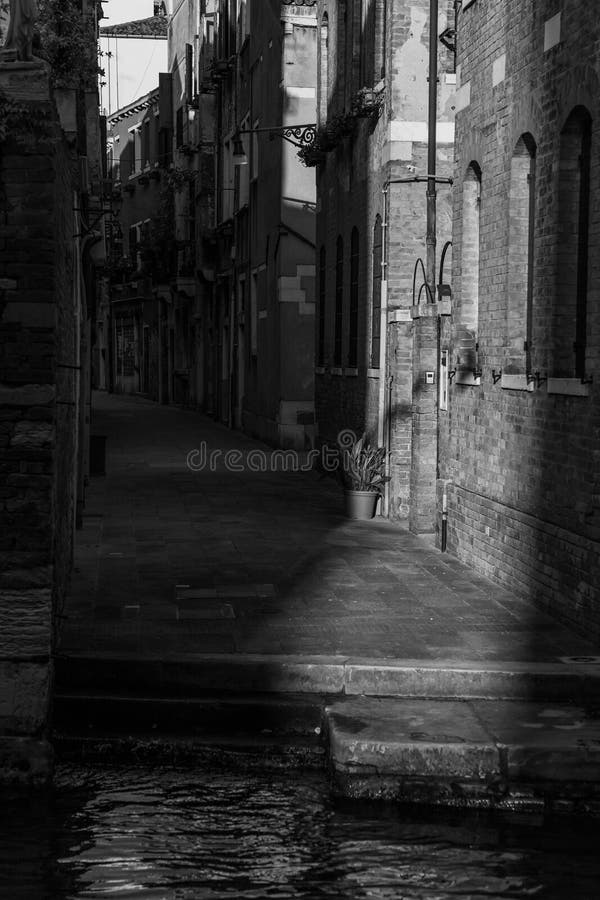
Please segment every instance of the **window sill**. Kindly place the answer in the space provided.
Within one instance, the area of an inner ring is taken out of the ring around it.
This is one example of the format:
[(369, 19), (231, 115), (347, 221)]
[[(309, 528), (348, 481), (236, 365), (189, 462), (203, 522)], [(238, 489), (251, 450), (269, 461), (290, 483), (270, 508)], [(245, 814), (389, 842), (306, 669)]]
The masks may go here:
[(330, 370), (330, 374), (336, 376), (342, 376), (343, 374), (343, 369), (339, 367), (332, 367)]
[(316, 366), (314, 371), (316, 375), (325, 375), (327, 370), (326, 371), (326, 367), (322, 366)]
[(528, 379), (526, 374), (503, 374), (501, 380), (501, 386), (503, 390), (507, 390), (533, 392), (534, 388), (534, 382)]
[(590, 384), (582, 383), (580, 379), (574, 378), (549, 378), (547, 382), (547, 390), (549, 394), (556, 394), (587, 397), (590, 393)]
[(368, 368), (367, 371), (367, 377), (370, 378), (379, 379), (380, 375), (380, 369), (378, 368)]
[(346, 367), (344, 370), (344, 375), (346, 376), (353, 377), (357, 377), (358, 375), (358, 368), (356, 367)]
[(465, 386), (481, 386), (481, 377), (476, 378), (471, 370), (465, 370), (457, 370), (453, 383)]

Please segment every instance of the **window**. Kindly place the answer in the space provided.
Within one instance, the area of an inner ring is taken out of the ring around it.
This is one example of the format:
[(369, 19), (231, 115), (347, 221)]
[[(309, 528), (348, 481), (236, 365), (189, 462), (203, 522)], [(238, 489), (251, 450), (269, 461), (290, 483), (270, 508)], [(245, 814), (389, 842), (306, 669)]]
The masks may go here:
[(345, 107), (346, 79), (346, 45), (347, 23), (347, 9), (345, 0), (339, 0), (337, 7), (337, 23), (335, 39), (335, 69), (336, 73), (335, 82), (335, 111), (339, 113), (344, 111)]
[(125, 180), (135, 173), (135, 134), (134, 130), (129, 130), (127, 137), (127, 143), (123, 150), (120, 160), (120, 169), (121, 179)]
[(321, 247), (319, 254), (319, 287), (317, 315), (317, 365), (321, 366), (325, 365), (325, 312), (327, 292), (327, 273), (325, 247)]
[(481, 179), (481, 169), (475, 161), (470, 163), (463, 184), (462, 227), (461, 272), (461, 287), (456, 320), (456, 365), (463, 370), (478, 370), (478, 326), (479, 302), (480, 233)]
[(349, 45), (350, 54), (349, 65), (349, 75), (347, 88), (348, 102), (349, 106), (355, 93), (361, 86), (360, 82), (361, 70), (362, 25), (363, 10), (362, 9), (364, 0), (355, 0), (351, 5), (349, 27), (351, 38)]
[(360, 78), (361, 86), (369, 87), (373, 87), (374, 51), (374, 5), (373, 0), (362, 0), (361, 5), (361, 21), (362, 37), (360, 49)]
[(137, 269), (138, 263), (139, 239), (139, 226), (136, 224), (129, 227), (128, 232), (128, 254), (131, 265)]
[(378, 214), (375, 221), (373, 237), (372, 263), (373, 267), (372, 280), (372, 314), (371, 337), (371, 368), (380, 368), (380, 346), (381, 312), (382, 274), (383, 243), (382, 236), (382, 220)]
[(374, 45), (374, 78), (376, 83), (384, 77), (386, 68), (387, 28), (387, 6), (388, 0), (372, 0), (374, 7), (374, 22), (375, 26)]
[(590, 168), (591, 144), (591, 118), (587, 110), (580, 106), (572, 111), (561, 133), (559, 165), (556, 299), (552, 318), (553, 352), (552, 369), (557, 377), (585, 377), (587, 316)]
[(148, 117), (143, 123), (142, 127), (141, 142), (141, 155), (140, 168), (143, 170), (150, 162), (150, 120)]
[(158, 145), (159, 149), (159, 164), (163, 167), (168, 167), (172, 161), (172, 130), (168, 128), (160, 128)]
[(327, 14), (324, 14), (321, 21), (319, 48), (319, 69), (318, 92), (318, 111), (319, 123), (323, 123), (327, 120), (328, 100), (328, 81), (329, 77), (328, 60), (328, 38), (329, 26)]
[(251, 136), (252, 140), (251, 165), (251, 178), (254, 179), (258, 178), (259, 172), (259, 135), (257, 129), (259, 128), (260, 120), (256, 119), (253, 124), (252, 128), (253, 132)]
[(335, 320), (334, 343), (334, 366), (339, 367), (342, 363), (343, 329), (343, 247), (343, 239), (338, 235), (336, 247), (336, 270), (335, 293)]
[(183, 107), (179, 107), (176, 112), (176, 131), (175, 136), (177, 149), (183, 145)]
[(509, 195), (509, 220), (506, 339), (507, 353), (504, 369), (508, 373), (525, 373), (531, 369), (529, 363), (531, 348), (531, 319), (533, 284), (534, 225), (535, 199), (535, 157), (536, 147), (532, 136), (528, 133), (521, 136), (515, 147), (511, 161)]
[(356, 367), (358, 363), (358, 324), (359, 302), (359, 234), (358, 229), (354, 226), (351, 236), (350, 281), (349, 335), (348, 365), (351, 367)]
[(252, 357), (257, 357), (257, 346), (258, 318), (257, 301), (258, 275), (253, 272), (250, 287), (250, 352)]
[(326, 310), (326, 251), (323, 245), (320, 250), (319, 263), (319, 288), (318, 292), (317, 345), (317, 365), (323, 366), (325, 361), (325, 332)]
[(191, 103), (193, 99), (193, 74), (194, 70), (193, 57), (193, 46), (186, 42), (185, 49), (185, 81), (184, 88), (187, 102)]

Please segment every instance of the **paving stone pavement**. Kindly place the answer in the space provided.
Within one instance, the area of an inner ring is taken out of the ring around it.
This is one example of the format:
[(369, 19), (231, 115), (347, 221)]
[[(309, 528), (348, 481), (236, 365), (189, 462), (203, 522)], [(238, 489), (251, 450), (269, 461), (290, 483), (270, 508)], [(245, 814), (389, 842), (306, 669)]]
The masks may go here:
[[(281, 654), (484, 662), (555, 662), (566, 656), (595, 654), (595, 647), (528, 603), (470, 571), (460, 561), (435, 549), (432, 538), (414, 536), (404, 528), (379, 517), (364, 523), (344, 518), (341, 489), (335, 480), (313, 471), (285, 471), (270, 465), (272, 449), (195, 412), (159, 405), (142, 398), (95, 393), (92, 432), (107, 435), (107, 475), (90, 478), (82, 529), (77, 534), (73, 586), (66, 606), (61, 651), (148, 657), (181, 654)], [(213, 465), (191, 469), (186, 462), (190, 450), (221, 451)], [(251, 471), (259, 467), (258, 450), (264, 454), (266, 471)], [(226, 451), (237, 451), (227, 468), (223, 457)]]

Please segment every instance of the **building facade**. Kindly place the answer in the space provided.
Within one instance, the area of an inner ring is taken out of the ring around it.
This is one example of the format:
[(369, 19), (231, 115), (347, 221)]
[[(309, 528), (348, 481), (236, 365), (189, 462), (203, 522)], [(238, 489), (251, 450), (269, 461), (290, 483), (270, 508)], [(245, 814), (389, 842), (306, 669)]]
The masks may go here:
[(314, 441), (315, 180), (313, 170), (306, 168), (297, 155), (301, 144), (288, 129), (316, 123), (317, 34), (314, 2), (281, 0), (220, 2), (216, 5), (213, 72), (216, 135), (214, 333), (216, 337), (214, 367), (215, 413), (224, 421), (274, 445), (303, 449)]
[(116, 112), (108, 120), (108, 166), (113, 214), (110, 224), (110, 306), (109, 311), (110, 383), (106, 386), (118, 393), (140, 393), (154, 400), (168, 399), (169, 385), (161, 380), (162, 347), (160, 328), (161, 313), (160, 288), (163, 284), (167, 290), (170, 278), (175, 270), (174, 218), (172, 208), (172, 191), (168, 173), (170, 126), (166, 134), (159, 113), (159, 92), (158, 88)]
[(593, 5), (559, 0), (474, 0), (463, 3), (458, 20), (458, 74), (454, 222), (454, 267), (452, 317), (444, 323), (441, 340), (448, 390), (440, 411), (441, 450), (439, 495), (447, 497), (448, 545), (462, 559), (592, 636), (600, 634), (600, 491), (600, 395), (597, 380), (600, 349), (600, 307), (598, 303), (600, 172), (597, 144), (600, 140), (600, 62), (597, 51), (600, 25)]
[[(334, 444), (343, 431), (368, 432), (372, 441), (390, 450), (390, 478), (381, 512), (394, 518), (408, 518), (413, 531), (433, 532), (436, 516), (437, 416), (434, 376), (437, 369), (437, 329), (442, 307), (435, 290), (424, 288), (427, 250), (428, 99), (430, 0), (369, 0), (318, 0), (318, 133), (307, 163), (316, 166), (318, 203), (317, 236), (316, 400), (319, 440)], [(437, 219), (433, 226), (439, 266), (442, 248), (451, 237), (451, 190), (455, 76), (453, 51), (437, 41)], [(455, 13), (453, 2), (440, 2), (436, 34), (452, 33)], [(449, 274), (435, 279), (449, 281)]]

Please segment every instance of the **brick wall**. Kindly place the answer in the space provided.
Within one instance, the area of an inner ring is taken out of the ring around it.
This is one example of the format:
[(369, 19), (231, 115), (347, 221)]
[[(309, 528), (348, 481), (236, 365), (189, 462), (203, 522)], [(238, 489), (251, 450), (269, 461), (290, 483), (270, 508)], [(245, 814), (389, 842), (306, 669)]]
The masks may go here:
[(0, 782), (43, 781), (49, 776), (51, 754), (45, 738), (50, 698), (55, 613), (61, 608), (70, 573), (75, 490), (77, 410), (77, 364), (74, 306), (76, 281), (72, 255), (74, 224), (74, 178), (69, 151), (59, 130), (44, 71), (32, 71), (15, 64), (0, 71), (0, 90), (15, 99), (18, 110), (5, 141), (0, 146), (0, 166), (2, 230), (0, 244)]
[[(600, 66), (596, 50), (600, 29), (592, 4), (566, 4), (557, 0), (477, 0), (459, 15), (460, 84), (457, 97), (454, 237), (453, 321), (442, 326), (442, 345), (450, 348), (451, 368), (456, 370), (447, 412), (440, 411), (440, 478), (449, 480), (449, 548), (471, 564), (591, 635), (600, 635), (599, 560), (600, 519), (599, 466), (600, 392), (590, 378), (597, 375), (600, 350), (599, 259), (597, 250), (600, 233), (600, 158), (594, 149), (600, 139)], [(481, 368), (481, 380), (461, 376), (464, 317), (460, 304), (472, 297), (473, 271), (465, 245), (471, 168), (475, 162), (482, 172), (479, 223), (478, 308), (473, 364)], [(579, 204), (579, 179), (582, 139), (572, 142), (572, 112), (584, 108), (591, 119), (591, 152), (589, 168), (589, 217), (571, 221), (570, 232), (587, 228), (588, 261), (576, 240), (565, 257), (565, 192)], [(534, 149), (533, 202), (529, 217), (534, 241), (529, 255), (523, 244), (528, 234), (518, 223), (524, 212), (515, 185), (515, 162), (524, 136)], [(585, 348), (574, 349), (584, 322)]]

